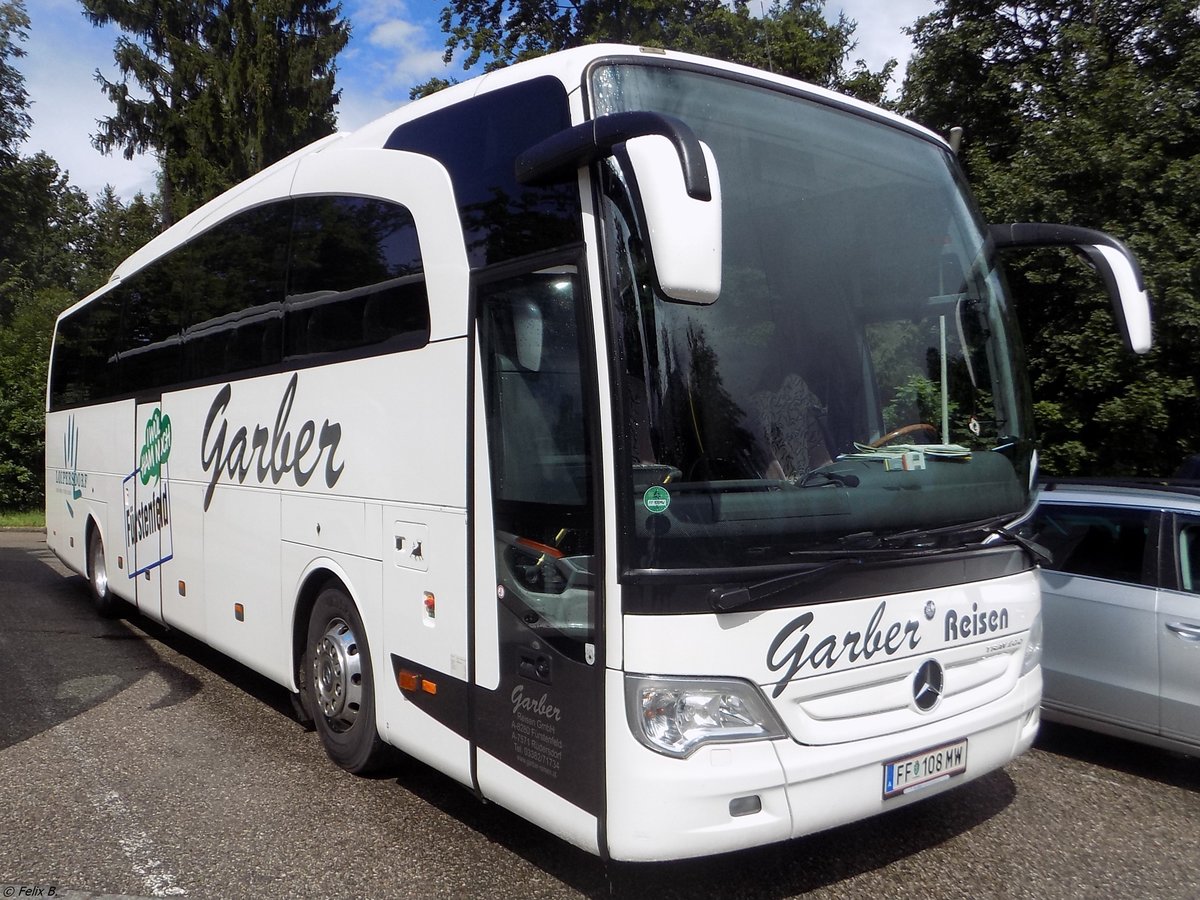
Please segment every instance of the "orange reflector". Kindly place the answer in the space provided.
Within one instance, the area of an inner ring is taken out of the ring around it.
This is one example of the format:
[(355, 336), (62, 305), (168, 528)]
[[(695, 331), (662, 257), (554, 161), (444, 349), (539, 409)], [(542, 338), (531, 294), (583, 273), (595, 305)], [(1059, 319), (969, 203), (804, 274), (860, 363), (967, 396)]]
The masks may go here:
[(427, 680), (422, 680), (421, 687), (425, 692), (432, 695), (436, 695), (437, 691), (437, 684)]
[(186, 597), (186, 585), (185, 581), (181, 580), (178, 583), (178, 591), (180, 596)]
[(118, 556), (117, 563), (118, 561), (118, 569), (123, 569), (123, 558), (122, 556)]
[(234, 603), (234, 610), (236, 621), (244, 621), (245, 615), (244, 605), (240, 603)]
[(397, 683), (401, 690), (408, 691), (416, 691), (420, 685), (421, 677), (416, 673), (405, 670), (401, 670), (397, 672)]
[(426, 591), (424, 594), (424, 607), (426, 615), (430, 618), (434, 618), (436, 614), (436, 599), (433, 593)]

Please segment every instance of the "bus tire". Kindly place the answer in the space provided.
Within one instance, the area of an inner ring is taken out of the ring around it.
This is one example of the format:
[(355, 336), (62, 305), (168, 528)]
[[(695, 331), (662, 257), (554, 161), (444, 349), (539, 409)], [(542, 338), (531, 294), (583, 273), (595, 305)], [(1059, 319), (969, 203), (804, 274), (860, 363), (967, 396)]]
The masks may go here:
[(89, 589), (97, 612), (102, 616), (109, 618), (116, 617), (120, 611), (120, 601), (112, 592), (108, 577), (103, 542), (97, 530), (92, 530), (88, 535), (86, 567)]
[(377, 769), (386, 761), (388, 748), (379, 737), (376, 722), (372, 665), (364, 627), (353, 602), (340, 587), (326, 587), (318, 595), (309, 622), (305, 656), (309, 695), (316, 730), (327, 754), (338, 766), (354, 774), (365, 774)]

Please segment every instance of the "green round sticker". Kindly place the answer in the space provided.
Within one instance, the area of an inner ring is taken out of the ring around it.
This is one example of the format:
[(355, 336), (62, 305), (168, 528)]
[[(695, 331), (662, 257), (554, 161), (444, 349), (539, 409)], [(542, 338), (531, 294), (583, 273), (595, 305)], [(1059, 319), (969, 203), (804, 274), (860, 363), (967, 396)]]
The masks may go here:
[(664, 487), (660, 485), (656, 485), (647, 489), (643, 496), (643, 505), (650, 512), (655, 514), (664, 512), (669, 507), (671, 500), (669, 491)]

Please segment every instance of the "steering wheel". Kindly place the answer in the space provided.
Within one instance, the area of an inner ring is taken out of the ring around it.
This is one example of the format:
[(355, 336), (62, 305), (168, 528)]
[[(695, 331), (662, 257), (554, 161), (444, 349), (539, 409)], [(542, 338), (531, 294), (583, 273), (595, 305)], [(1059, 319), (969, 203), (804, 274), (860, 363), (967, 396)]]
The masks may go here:
[(937, 442), (938, 432), (936, 427), (927, 423), (914, 423), (900, 427), (889, 432), (880, 438), (867, 444), (874, 449), (882, 447), (898, 438), (917, 433), (925, 433), (928, 438), (927, 443)]

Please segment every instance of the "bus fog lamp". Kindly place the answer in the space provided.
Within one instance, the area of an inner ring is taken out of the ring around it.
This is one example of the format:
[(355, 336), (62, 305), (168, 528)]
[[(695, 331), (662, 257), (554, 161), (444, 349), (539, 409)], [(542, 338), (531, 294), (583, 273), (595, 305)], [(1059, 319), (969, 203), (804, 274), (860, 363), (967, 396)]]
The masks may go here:
[(681, 758), (689, 756), (704, 743), (757, 740), (784, 737), (784, 731), (773, 711), (754, 685), (739, 680), (654, 678), (627, 676), (627, 713), (632, 732), (639, 741), (656, 752)]
[(762, 811), (762, 803), (761, 798), (757, 795), (752, 795), (736, 798), (730, 801), (729, 806), (729, 812), (732, 817), (738, 817), (755, 814)]

